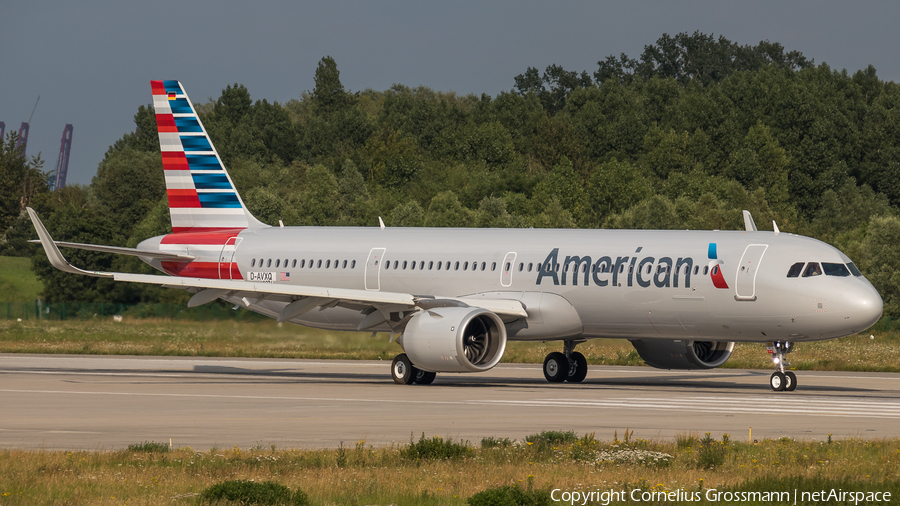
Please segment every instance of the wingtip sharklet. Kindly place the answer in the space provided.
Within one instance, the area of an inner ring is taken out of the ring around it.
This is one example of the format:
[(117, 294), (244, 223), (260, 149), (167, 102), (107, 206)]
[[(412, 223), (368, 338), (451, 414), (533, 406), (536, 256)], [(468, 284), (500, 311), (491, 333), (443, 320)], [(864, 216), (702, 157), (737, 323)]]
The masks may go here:
[(39, 237), (44, 250), (51, 264), (56, 268), (62, 271), (71, 273), (91, 276), (95, 277), (114, 278), (113, 274), (103, 272), (82, 270), (70, 264), (61, 253), (44, 225), (39, 218), (36, 212), (32, 208), (28, 207), (26, 209)]

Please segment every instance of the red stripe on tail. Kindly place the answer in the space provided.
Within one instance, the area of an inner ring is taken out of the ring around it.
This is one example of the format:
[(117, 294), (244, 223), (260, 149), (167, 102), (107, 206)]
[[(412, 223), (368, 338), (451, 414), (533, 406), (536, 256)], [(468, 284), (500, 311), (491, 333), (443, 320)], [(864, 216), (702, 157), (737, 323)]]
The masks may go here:
[(198, 195), (195, 189), (168, 189), (167, 193), (169, 205), (170, 208), (200, 208), (201, 206)]
[(163, 170), (190, 170), (184, 151), (167, 151), (162, 153)]
[(163, 81), (159, 80), (151, 80), (152, 94), (155, 95), (166, 95), (165, 87)]
[(158, 132), (174, 133), (178, 132), (175, 122), (173, 114), (156, 114), (156, 119), (158, 130)]

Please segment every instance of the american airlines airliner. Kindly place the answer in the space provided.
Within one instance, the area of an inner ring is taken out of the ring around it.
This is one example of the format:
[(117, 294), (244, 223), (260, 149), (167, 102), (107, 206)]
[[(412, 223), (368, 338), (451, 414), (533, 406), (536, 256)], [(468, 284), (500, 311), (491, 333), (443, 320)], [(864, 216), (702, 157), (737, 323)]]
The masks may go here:
[[(880, 295), (844, 253), (818, 240), (787, 233), (759, 231), (746, 210), (744, 231), (585, 230), (409, 228), (374, 227), (289, 227), (261, 224), (246, 208), (183, 87), (178, 81), (151, 81), (173, 233), (144, 240), (136, 249), (54, 241), (32, 208), (28, 211), (50, 262), (62, 271), (129, 282), (158, 284), (191, 292), (190, 307), (221, 299), (283, 322), (339, 331), (391, 332), (404, 351), (391, 362), (391, 378), (398, 384), (432, 384), (437, 374), (486, 372), (501, 360), (508, 340), (561, 341), (561, 351), (548, 353), (542, 368), (548, 382), (582, 382), (589, 371), (585, 357), (574, 349), (578, 344), (594, 338), (628, 339), (647, 365), (667, 369), (710, 369), (726, 363), (736, 342), (766, 342), (776, 370), (769, 379), (774, 391), (794, 391), (798, 381), (785, 359), (796, 343), (837, 338), (864, 331), (881, 317), (883, 305)], [(58, 246), (137, 256), (166, 275), (89, 271), (68, 264)]]

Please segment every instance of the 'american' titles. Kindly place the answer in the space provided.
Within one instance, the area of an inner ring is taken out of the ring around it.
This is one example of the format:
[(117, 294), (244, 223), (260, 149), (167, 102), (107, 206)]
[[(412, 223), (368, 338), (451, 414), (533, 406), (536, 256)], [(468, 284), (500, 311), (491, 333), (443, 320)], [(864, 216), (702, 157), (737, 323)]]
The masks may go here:
[[(580, 277), (584, 286), (588, 286), (592, 283), (600, 287), (614, 286), (621, 287), (624, 282), (629, 288), (636, 283), (639, 287), (676, 288), (690, 288), (694, 262), (691, 257), (680, 257), (676, 259), (666, 256), (658, 258), (647, 256), (639, 260), (639, 256), (619, 256), (614, 259), (609, 256), (601, 256), (595, 262), (591, 256), (566, 256), (563, 262), (559, 264), (559, 248), (554, 248), (539, 267), (535, 285), (540, 285), (544, 281), (552, 281), (554, 285), (566, 285), (570, 283), (574, 286), (578, 286)], [(634, 253), (640, 253), (643, 247), (638, 247)]]

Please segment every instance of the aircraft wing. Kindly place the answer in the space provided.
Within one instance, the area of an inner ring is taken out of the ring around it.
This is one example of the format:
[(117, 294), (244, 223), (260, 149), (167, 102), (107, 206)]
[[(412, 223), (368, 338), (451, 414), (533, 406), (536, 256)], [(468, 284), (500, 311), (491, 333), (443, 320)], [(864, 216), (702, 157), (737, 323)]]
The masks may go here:
[[(54, 241), (33, 209), (27, 208), (49, 261), (56, 268), (66, 272), (97, 277), (111, 278), (117, 281), (146, 283), (191, 290), (195, 293), (188, 305), (192, 307), (216, 300), (221, 297), (240, 297), (249, 305), (247, 298), (277, 300), (290, 302), (278, 317), (279, 321), (289, 320), (317, 307), (346, 303), (369, 307), (371, 311), (358, 330), (365, 330), (386, 321), (390, 312), (416, 308), (427, 309), (443, 306), (457, 306), (461, 305), (479, 307), (504, 316), (527, 317), (526, 309), (519, 300), (436, 296), (390, 292), (253, 282), (241, 280), (212, 279), (83, 270), (70, 264), (60, 252), (58, 245), (68, 246), (76, 244), (83, 249), (116, 253), (119, 248), (73, 243), (58, 243)], [(123, 254), (136, 254), (137, 250), (122, 248), (129, 251)], [(142, 253), (137, 256), (150, 256)]]

